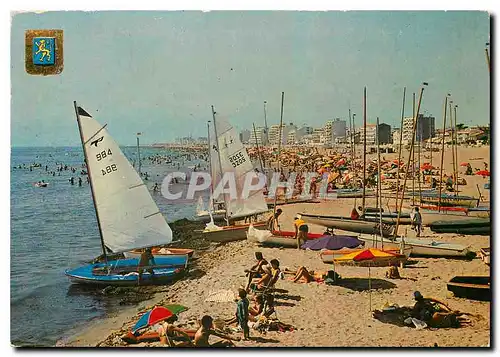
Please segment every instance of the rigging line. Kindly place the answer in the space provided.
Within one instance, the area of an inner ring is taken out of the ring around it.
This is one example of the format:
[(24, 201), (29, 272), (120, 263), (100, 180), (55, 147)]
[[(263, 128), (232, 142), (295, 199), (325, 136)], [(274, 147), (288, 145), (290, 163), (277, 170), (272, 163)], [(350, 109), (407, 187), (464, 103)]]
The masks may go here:
[(103, 126), (95, 133), (84, 143), (85, 145), (97, 135), (104, 129), (107, 127), (107, 124), (106, 124)]
[(145, 186), (145, 185), (144, 181), (143, 183), (139, 184), (129, 187), (129, 189), (133, 189), (138, 187)]
[(161, 211), (158, 211), (154, 213), (146, 216), (143, 217), (145, 218), (149, 218), (155, 215), (160, 214), (161, 214)]

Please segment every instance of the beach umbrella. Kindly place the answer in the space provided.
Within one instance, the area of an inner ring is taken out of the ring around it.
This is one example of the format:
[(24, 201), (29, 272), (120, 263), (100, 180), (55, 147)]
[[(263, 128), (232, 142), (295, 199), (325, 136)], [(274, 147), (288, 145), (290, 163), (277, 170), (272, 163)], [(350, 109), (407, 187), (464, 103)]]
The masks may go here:
[(338, 160), (336, 164), (336, 166), (340, 166), (345, 164), (346, 162), (347, 161), (343, 158), (339, 160)]
[(460, 166), (464, 166), (465, 167), (469, 165), (469, 163), (465, 162), (464, 162), (460, 164)]
[(337, 172), (333, 172), (329, 174), (328, 179), (328, 183), (329, 183), (335, 180), (339, 177), (339, 173)]
[(141, 316), (141, 317), (133, 327), (132, 332), (133, 333), (143, 328), (154, 325), (171, 317), (187, 309), (185, 306), (179, 305), (167, 305), (167, 307), (160, 306), (156, 306), (152, 309)]
[(325, 235), (323, 237), (306, 241), (301, 247), (302, 249), (319, 250), (325, 249), (332, 250), (336, 250), (344, 248), (353, 248), (358, 247), (365, 244), (365, 242), (360, 240), (354, 236), (342, 235)]
[(474, 174), (479, 175), (484, 177), (489, 176), (490, 176), (490, 172), (487, 170), (481, 170), (479, 171), (478, 171)]
[(390, 265), (400, 254), (389, 252), (374, 248), (370, 248), (350, 253), (349, 253), (335, 259), (334, 258), (334, 263), (341, 264), (349, 264), (359, 266), (368, 266), (369, 287), (369, 291), (370, 311), (371, 313), (371, 269), (370, 271), (371, 266), (380, 266), (381, 262), (383, 265)]
[(421, 166), (421, 170), (431, 170), (435, 169), (434, 166), (430, 165), (430, 163), (425, 163)]

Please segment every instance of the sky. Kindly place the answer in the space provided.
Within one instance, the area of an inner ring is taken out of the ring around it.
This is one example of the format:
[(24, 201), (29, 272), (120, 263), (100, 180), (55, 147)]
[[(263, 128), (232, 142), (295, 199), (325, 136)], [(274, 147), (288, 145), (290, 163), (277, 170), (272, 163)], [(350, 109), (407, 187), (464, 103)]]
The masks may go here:
[[(142, 132), (141, 144), (168, 142), (183, 136), (206, 136), (206, 122), (211, 119), (211, 104), (239, 130), (252, 128), (252, 124), (264, 125), (263, 101), (267, 101), (267, 124), (278, 124), (280, 119), (281, 92), (285, 92), (283, 121), (289, 123), (318, 127), (335, 118), (348, 119), (349, 108), (355, 114), (356, 127), (363, 124), (363, 87), (367, 87), (367, 121), (374, 124), (376, 119), (394, 126), (400, 126), (403, 87), (407, 88), (405, 116), (411, 116), (412, 92), (419, 92), (422, 82), (426, 82), (420, 112), (436, 116), (436, 128), (442, 126), (444, 96), (449, 92), (457, 107), (457, 122), (469, 125), (487, 125), (490, 120), (490, 93), (489, 74), (485, 54), (485, 44), (489, 41), (490, 21), (488, 12), (427, 11), (365, 12), (260, 11), (202, 12), (195, 11), (111, 12), (67, 12), (23, 13), (13, 15), (11, 33), (11, 146), (78, 146), (80, 142), (73, 104), (74, 100), (103, 124), (107, 123), (110, 134), (122, 145), (134, 145), (136, 132)], [(24, 67), (24, 34), (26, 29), (46, 29), (64, 30), (64, 71), (56, 76), (35, 76), (27, 74)]]

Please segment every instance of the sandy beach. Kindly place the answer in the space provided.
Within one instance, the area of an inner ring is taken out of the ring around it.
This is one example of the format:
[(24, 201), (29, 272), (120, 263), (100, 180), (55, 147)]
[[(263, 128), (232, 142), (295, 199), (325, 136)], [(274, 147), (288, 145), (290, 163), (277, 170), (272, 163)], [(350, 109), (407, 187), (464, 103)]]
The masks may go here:
[[(370, 294), (368, 290), (368, 269), (360, 267), (338, 266), (334, 269), (346, 280), (340, 285), (331, 286), (314, 282), (307, 284), (294, 283), (286, 279), (277, 281), (277, 316), (281, 322), (295, 326), (295, 330), (291, 332), (269, 332), (263, 335), (251, 330), (252, 341), (235, 341), (236, 346), (258, 346), (265, 347), (288, 346), (322, 346), (355, 347), (378, 346), (431, 347), (436, 344), (441, 347), (451, 347), (486, 346), (490, 344), (490, 303), (457, 298), (447, 291), (446, 282), (458, 275), (489, 275), (491, 269), (478, 257), (470, 261), (440, 258), (410, 258), (409, 263), (399, 272), (404, 279), (389, 279), (385, 277), (386, 268), (371, 268), (371, 310), (380, 309), (386, 303), (404, 306), (414, 306), (413, 292), (418, 290), (426, 297), (436, 298), (446, 303), (452, 309), (470, 314), (471, 325), (459, 328), (428, 329), (421, 330), (384, 323), (372, 317), (370, 310)], [(319, 252), (290, 249), (259, 247), (247, 241), (240, 241), (221, 245), (211, 244), (198, 251), (195, 267), (187, 277), (165, 288), (166, 292), (158, 294), (152, 299), (127, 308), (116, 315), (94, 321), (57, 344), (61, 346), (127, 346), (119, 337), (130, 330), (142, 313), (156, 304), (178, 303), (190, 308), (179, 315), (178, 327), (197, 328), (196, 320), (207, 313), (216, 319), (226, 319), (234, 316), (235, 302), (206, 302), (205, 298), (213, 291), (230, 289), (235, 292), (247, 282), (243, 270), (254, 264), (254, 251), (261, 251), (268, 260), (275, 258), (279, 260), (282, 268), (297, 269), (300, 265), (315, 270), (329, 270), (333, 266), (323, 264), (319, 257)], [(283, 214), (280, 220), (282, 230), (293, 230), (293, 217), (297, 212), (348, 215), (355, 203), (353, 198), (317, 203), (292, 204), (283, 206)], [(425, 228), (422, 237), (438, 241), (446, 241), (470, 246), (473, 251), (490, 246), (490, 239), (486, 236), (466, 236), (454, 234), (436, 234)], [(469, 161), (473, 167), (483, 168), (483, 162), (489, 163), (489, 147), (459, 148), (459, 162)], [(476, 184), (480, 187), (484, 200), (483, 205), (489, 204), (489, 191), (482, 188), (488, 178), (461, 175), (467, 180), (467, 186), (460, 186), (460, 194), (478, 196)], [(151, 346), (160, 346), (158, 342), (128, 345), (132, 347)], [(310, 225), (311, 232), (322, 232), (325, 228)], [(445, 170), (451, 171), (451, 160), (445, 159)], [(397, 154), (382, 154), (388, 159), (397, 158)], [(403, 226), (408, 236), (413, 237), (415, 233)], [(440, 154), (434, 153), (433, 162), (437, 164)], [(367, 204), (375, 204), (374, 198), (369, 198)]]

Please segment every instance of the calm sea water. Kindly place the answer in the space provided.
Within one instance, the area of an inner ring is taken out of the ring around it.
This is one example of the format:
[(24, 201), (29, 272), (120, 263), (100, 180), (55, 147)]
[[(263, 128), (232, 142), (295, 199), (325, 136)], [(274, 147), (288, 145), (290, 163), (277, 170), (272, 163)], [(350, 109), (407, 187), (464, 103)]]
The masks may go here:
[[(13, 344), (52, 345), (74, 327), (119, 308), (118, 304), (112, 298), (83, 291), (70, 283), (64, 273), (65, 269), (78, 266), (101, 254), (100, 242), (96, 218), (89, 185), (79, 171), (84, 160), (81, 148), (13, 148), (11, 157), (11, 340)], [(171, 155), (175, 164), (150, 164), (148, 160), (143, 161), (142, 171), (151, 174), (146, 184), (151, 187), (156, 182), (161, 183), (167, 172), (177, 170), (177, 164), (182, 168), (202, 162), (192, 157), (192, 162), (175, 152), (159, 149), (141, 149), (141, 157), (145, 158), (153, 154)], [(168, 222), (183, 218), (191, 218), (195, 213), (196, 202), (171, 203), (156, 192), (154, 198)], [(77, 172), (64, 171), (58, 176), (56, 162), (77, 168)], [(136, 157), (136, 150), (132, 148), (122, 148), (132, 162)], [(41, 180), (50, 183), (48, 188), (36, 188), (34, 183)], [(31, 163), (41, 163), (42, 167), (28, 170)], [(46, 164), (49, 171), (56, 171), (56, 177), (45, 171)], [(69, 178), (75, 176), (75, 185), (70, 185)], [(82, 177), (83, 185), (78, 187), (78, 177)], [(27, 169), (19, 168), (26, 163)]]

